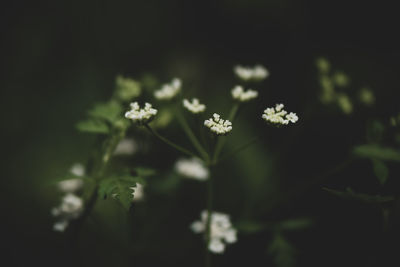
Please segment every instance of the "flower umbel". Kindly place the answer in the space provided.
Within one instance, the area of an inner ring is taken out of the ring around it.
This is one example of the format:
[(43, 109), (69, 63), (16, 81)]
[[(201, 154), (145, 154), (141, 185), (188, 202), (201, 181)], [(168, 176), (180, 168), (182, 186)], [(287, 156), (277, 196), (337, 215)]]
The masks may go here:
[(269, 73), (267, 69), (261, 65), (257, 65), (253, 67), (246, 67), (238, 65), (234, 67), (234, 71), (235, 73), (241, 80), (246, 81), (251, 81), (249, 80), (256, 81), (260, 81), (268, 77)]
[(258, 96), (258, 92), (254, 90), (250, 89), (249, 89), (245, 91), (243, 87), (241, 86), (236, 86), (232, 89), (231, 93), (233, 98), (241, 102), (245, 102), (253, 99), (257, 97)]
[(63, 232), (66, 228), (68, 225), (70, 220), (78, 218), (81, 214), (83, 210), (83, 199), (71, 193), (68, 193), (63, 197), (62, 202), (59, 207), (53, 208), (51, 212), (53, 216), (59, 217), (59, 221), (54, 224), (53, 228), (56, 232), (57, 231)]
[(214, 113), (212, 118), (209, 119), (204, 121), (204, 125), (209, 128), (210, 128), (210, 130), (218, 135), (224, 135), (231, 131), (232, 129), (232, 124), (229, 120), (225, 120), (221, 119), (219, 114), (215, 113)]
[(206, 107), (203, 103), (202, 105), (197, 98), (193, 98), (191, 103), (189, 100), (185, 99), (183, 101), (183, 105), (186, 109), (195, 114), (200, 113), (205, 111)]
[[(229, 243), (233, 243), (237, 241), (237, 231), (233, 227), (230, 221), (229, 215), (223, 213), (215, 212), (211, 212), (210, 237), (210, 241), (208, 247), (209, 250), (214, 253), (223, 253), (225, 249), (225, 245)], [(202, 233), (206, 231), (206, 226), (208, 214), (206, 210), (201, 213), (201, 220), (193, 222), (191, 226), (192, 231), (196, 233)]]
[(294, 113), (292, 112), (288, 114), (288, 112), (283, 109), (285, 105), (281, 104), (276, 104), (275, 108), (268, 108), (264, 110), (264, 114), (262, 116), (263, 119), (275, 125), (286, 125), (290, 122), (294, 123), (298, 121), (298, 116)]
[(132, 121), (137, 123), (141, 125), (150, 122), (157, 113), (157, 110), (153, 108), (151, 104), (147, 103), (145, 103), (145, 107), (141, 109), (138, 103), (139, 102), (134, 102), (130, 104), (131, 108), (131, 110), (125, 113), (125, 117), (132, 120)]
[(169, 100), (176, 96), (181, 89), (181, 80), (177, 78), (174, 78), (171, 82), (170, 84), (166, 84), (161, 87), (162, 88), (154, 92), (154, 95), (156, 99), (163, 100)]
[(179, 159), (175, 164), (175, 169), (179, 174), (188, 178), (192, 178), (201, 181), (207, 180), (209, 176), (209, 171), (204, 165), (201, 160), (200, 160), (196, 158), (191, 158), (193, 159)]

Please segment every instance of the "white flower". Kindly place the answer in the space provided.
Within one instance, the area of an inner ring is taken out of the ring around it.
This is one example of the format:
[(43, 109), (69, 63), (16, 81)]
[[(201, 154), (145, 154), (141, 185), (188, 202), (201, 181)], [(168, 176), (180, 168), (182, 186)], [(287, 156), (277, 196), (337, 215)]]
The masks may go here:
[(73, 164), (70, 170), (70, 173), (74, 174), (73, 175), (81, 177), (85, 175), (85, 168), (83, 164), (79, 163), (74, 163), (76, 164)]
[(81, 189), (82, 188), (84, 183), (82, 179), (78, 178), (73, 178), (75, 179), (70, 179), (61, 181), (57, 183), (57, 186), (61, 192), (68, 193), (73, 193)]
[(134, 154), (137, 150), (137, 144), (134, 139), (130, 138), (124, 138), (124, 139), (120, 141), (116, 147), (114, 153), (112, 154), (117, 155), (130, 155)]
[(269, 74), (268, 70), (264, 67), (260, 65), (257, 65), (253, 67), (246, 67), (238, 65), (234, 67), (234, 71), (237, 76), (242, 80), (247, 81), (253, 80), (254, 81), (259, 81), (264, 79), (268, 77), (270, 75)]
[(133, 194), (133, 198), (132, 201), (134, 202), (143, 200), (144, 196), (143, 184), (142, 186), (140, 183), (136, 183), (136, 185), (135, 187), (131, 187), (129, 188), (133, 190), (132, 196)]
[[(210, 233), (210, 241), (208, 247), (209, 250), (215, 253), (220, 253), (224, 252), (226, 243), (233, 243), (237, 241), (237, 231), (233, 227), (230, 221), (229, 215), (223, 213), (215, 212), (211, 212)], [(199, 233), (206, 232), (206, 227), (208, 214), (206, 210), (201, 213), (201, 220), (193, 222), (190, 227), (195, 233)]]
[(157, 114), (157, 110), (153, 108), (151, 104), (147, 103), (145, 103), (145, 107), (141, 109), (138, 103), (139, 102), (134, 102), (130, 104), (131, 108), (131, 110), (125, 113), (125, 117), (132, 120), (137, 123), (140, 124), (144, 124), (150, 121)]
[(161, 87), (162, 88), (154, 92), (154, 95), (156, 99), (163, 100), (169, 100), (176, 96), (181, 89), (181, 80), (177, 78), (174, 78), (170, 84), (166, 84)]
[(201, 160), (200, 160), (196, 158), (191, 158), (193, 159), (179, 159), (175, 164), (175, 169), (180, 175), (202, 181), (207, 180), (209, 176), (209, 171), (204, 165)]
[(241, 102), (245, 102), (255, 98), (258, 96), (258, 92), (251, 89), (249, 89), (246, 91), (244, 90), (242, 86), (236, 86), (232, 89), (231, 93), (233, 98)]
[(268, 122), (269, 122), (276, 125), (286, 125), (290, 122), (294, 123), (298, 121), (298, 116), (294, 113), (292, 112), (288, 114), (287, 111), (283, 110), (284, 106), (283, 104), (276, 104), (275, 108), (268, 108), (264, 110), (264, 115), (263, 113), (262, 118)]
[(225, 120), (221, 119), (219, 114), (214, 113), (212, 118), (209, 119), (204, 121), (204, 125), (209, 128), (210, 128), (210, 130), (218, 135), (224, 135), (231, 131), (232, 129), (232, 124), (229, 120)]
[(183, 101), (183, 105), (186, 109), (195, 114), (200, 113), (205, 111), (206, 107), (203, 103), (202, 105), (197, 98), (193, 98), (191, 103), (189, 100), (185, 99)]
[(63, 198), (61, 203), (58, 207), (54, 208), (53, 208), (51, 212), (53, 216), (59, 217), (59, 221), (54, 224), (53, 228), (55, 231), (59, 231), (63, 232), (66, 228), (68, 225), (70, 220), (75, 219), (79, 217), (83, 211), (83, 199), (71, 193), (67, 193)]

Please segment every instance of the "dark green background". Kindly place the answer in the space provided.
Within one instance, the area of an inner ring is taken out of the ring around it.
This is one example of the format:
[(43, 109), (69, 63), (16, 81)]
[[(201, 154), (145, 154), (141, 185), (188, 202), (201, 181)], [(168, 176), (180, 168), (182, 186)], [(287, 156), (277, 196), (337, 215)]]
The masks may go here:
[[(365, 121), (370, 117), (386, 118), (399, 111), (399, 80), (400, 44), (397, 39), (399, 22), (397, 9), (385, 2), (280, 0), (148, 1), (7, 1), (0, 8), (1, 50), (1, 105), (2, 168), (1, 237), (2, 251), (9, 262), (3, 266), (24, 266), (28, 264), (90, 266), (121, 266), (137, 262), (139, 266), (201, 266), (200, 238), (184, 229), (203, 210), (201, 188), (192, 183), (186, 184), (172, 197), (159, 200), (169, 202), (162, 208), (156, 198), (146, 206), (139, 206), (133, 226), (149, 225), (141, 236), (148, 244), (136, 256), (125, 250), (124, 241), (111, 231), (99, 237), (99, 232), (89, 233), (79, 255), (66, 245), (63, 235), (52, 232), (51, 207), (58, 203), (59, 195), (50, 184), (76, 161), (85, 161), (93, 142), (93, 137), (75, 132), (74, 125), (95, 102), (106, 100), (111, 95), (116, 74), (123, 74), (136, 78), (150, 72), (164, 82), (175, 76), (182, 77), (184, 84), (217, 108), (219, 101), (226, 104), (229, 90), (234, 84), (232, 65), (262, 63), (270, 70), (271, 76), (263, 85), (262, 97), (253, 105), (258, 111), (277, 102), (287, 103), (289, 110), (297, 112), (300, 118), (299, 124), (291, 129), (271, 129), (262, 124), (250, 109), (244, 112), (242, 136), (248, 137), (253, 131), (266, 134), (262, 144), (224, 166), (219, 190), (227, 189), (226, 196), (218, 196), (217, 207), (238, 217), (247, 214), (264, 221), (303, 216), (316, 217), (317, 224), (307, 231), (291, 235), (290, 239), (299, 250), (299, 266), (389, 266), (396, 247), (386, 244), (398, 231), (392, 231), (388, 240), (382, 237), (379, 210), (341, 201), (322, 191), (322, 186), (341, 189), (350, 185), (361, 191), (377, 193), (378, 184), (367, 162), (358, 162), (345, 171), (325, 181), (309, 186), (293, 199), (275, 203), (281, 193), (277, 188), (291, 191), (341, 162), (353, 145), (364, 143)], [(350, 117), (320, 109), (313, 109), (311, 118), (302, 122), (302, 114), (317, 97), (318, 87), (314, 59), (319, 56), (327, 56), (336, 68), (343, 70), (352, 78), (354, 89), (368, 84), (375, 92), (378, 104), (372, 109), (358, 111)], [(265, 252), (271, 235), (267, 234), (243, 237), (224, 256), (214, 259), (218, 266), (236, 266), (247, 264), (254, 266), (273, 266), (272, 260)], [(292, 139), (284, 157), (274, 169), (279, 174), (280, 186), (271, 188), (263, 181), (261, 187), (271, 194), (252, 202), (245, 199), (252, 194), (251, 189), (259, 187), (258, 181), (252, 181), (240, 194), (241, 184), (237, 185), (228, 178), (241, 176), (233, 166), (236, 162), (251, 175), (260, 176), (268, 164), (263, 161), (281, 151), (287, 137)], [(383, 192), (398, 192), (398, 166), (391, 166), (391, 184)], [(157, 157), (158, 165), (165, 167), (174, 162), (165, 153)], [(191, 192), (197, 192), (199, 196), (190, 204)], [(149, 222), (163, 222), (153, 227)]]

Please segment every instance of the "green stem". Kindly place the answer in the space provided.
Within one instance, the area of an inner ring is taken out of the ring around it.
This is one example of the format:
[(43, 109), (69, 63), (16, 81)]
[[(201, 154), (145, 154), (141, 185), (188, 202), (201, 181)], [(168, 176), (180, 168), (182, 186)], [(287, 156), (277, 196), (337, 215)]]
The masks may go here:
[(202, 157), (205, 162), (208, 162), (209, 160), (209, 156), (208, 154), (199, 141), (188, 124), (185, 118), (181, 113), (179, 110), (176, 110), (177, 117), (180, 124), (186, 134), (191, 142), (198, 152)]
[(261, 136), (256, 136), (249, 141), (243, 144), (229, 152), (224, 155), (220, 158), (220, 161), (224, 160), (230, 157), (231, 156), (241, 152), (241, 151), (258, 142), (261, 138)]
[(205, 266), (207, 267), (211, 267), (211, 255), (209, 251), (209, 246), (211, 239), (211, 222), (213, 203), (213, 187), (212, 176), (210, 176), (207, 182), (207, 211), (206, 232), (206, 236), (205, 241), (206, 239), (205, 246)]
[[(219, 155), (221, 152), (224, 145), (227, 139), (220, 136), (218, 136), (217, 142), (215, 148), (211, 163), (214, 165), (217, 163)], [(240, 105), (241, 104), (237, 102), (232, 106), (228, 119), (229, 121), (233, 122), (239, 109)]]
[(164, 137), (159, 134), (154, 130), (147, 124), (143, 125), (145, 126), (147, 130), (162, 141), (172, 147), (185, 154), (189, 155), (193, 157), (198, 157), (198, 156), (186, 149), (176, 144)]

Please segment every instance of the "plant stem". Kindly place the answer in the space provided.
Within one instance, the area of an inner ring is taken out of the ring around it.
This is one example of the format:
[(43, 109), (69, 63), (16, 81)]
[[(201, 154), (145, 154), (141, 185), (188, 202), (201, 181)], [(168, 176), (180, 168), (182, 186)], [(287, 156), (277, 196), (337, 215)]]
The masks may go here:
[(220, 161), (224, 160), (235, 154), (236, 154), (247, 148), (257, 142), (261, 139), (261, 138), (260, 134), (259, 136), (256, 136), (249, 141), (243, 144), (229, 152), (224, 155), (220, 158)]
[(208, 154), (199, 141), (188, 124), (185, 118), (181, 113), (179, 110), (176, 110), (177, 117), (180, 124), (186, 134), (191, 142), (198, 152), (202, 157), (205, 162), (208, 162), (209, 160), (209, 156)]
[(186, 149), (176, 144), (164, 137), (159, 134), (154, 130), (147, 124), (143, 125), (145, 126), (147, 130), (162, 141), (172, 147), (185, 154), (189, 155), (193, 157), (198, 157), (198, 156)]
[(205, 241), (206, 239), (205, 246), (205, 266), (207, 267), (211, 267), (211, 255), (209, 251), (209, 246), (211, 238), (211, 222), (213, 203), (213, 183), (212, 176), (210, 176), (207, 182), (207, 211), (206, 232), (206, 236)]

